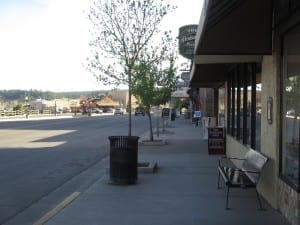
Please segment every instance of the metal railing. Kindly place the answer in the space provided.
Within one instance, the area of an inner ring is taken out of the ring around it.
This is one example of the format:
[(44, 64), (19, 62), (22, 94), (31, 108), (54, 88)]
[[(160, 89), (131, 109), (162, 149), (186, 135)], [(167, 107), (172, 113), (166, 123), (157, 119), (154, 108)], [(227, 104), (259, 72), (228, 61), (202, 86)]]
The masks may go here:
[[(6, 117), (21, 116), (26, 115), (26, 111), (24, 110), (0, 110), (0, 116), (2, 117)], [(30, 110), (27, 112), (31, 115), (40, 115), (39, 110)]]

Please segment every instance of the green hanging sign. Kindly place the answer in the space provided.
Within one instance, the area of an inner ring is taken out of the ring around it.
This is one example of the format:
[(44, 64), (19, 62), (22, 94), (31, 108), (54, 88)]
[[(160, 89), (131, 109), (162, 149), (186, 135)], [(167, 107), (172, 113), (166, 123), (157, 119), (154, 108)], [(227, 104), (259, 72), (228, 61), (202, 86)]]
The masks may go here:
[(179, 28), (179, 54), (186, 58), (191, 59), (193, 59), (194, 54), (195, 42), (195, 41), (197, 30), (198, 25), (187, 25)]

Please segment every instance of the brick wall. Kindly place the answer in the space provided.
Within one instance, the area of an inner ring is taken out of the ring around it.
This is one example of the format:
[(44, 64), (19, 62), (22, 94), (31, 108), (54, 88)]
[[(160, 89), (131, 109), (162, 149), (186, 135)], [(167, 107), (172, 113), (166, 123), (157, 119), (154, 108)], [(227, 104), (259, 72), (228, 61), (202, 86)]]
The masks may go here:
[(279, 208), (282, 214), (290, 221), (292, 225), (299, 225), (300, 223), (300, 193), (298, 193), (293, 189), (285, 183), (283, 181), (279, 180)]

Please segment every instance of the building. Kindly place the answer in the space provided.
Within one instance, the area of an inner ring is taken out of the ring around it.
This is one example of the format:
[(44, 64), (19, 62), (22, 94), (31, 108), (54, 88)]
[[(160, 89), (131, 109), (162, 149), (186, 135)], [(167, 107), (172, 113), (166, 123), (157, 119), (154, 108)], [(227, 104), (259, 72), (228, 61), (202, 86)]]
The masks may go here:
[(69, 112), (70, 110), (70, 100), (63, 99), (47, 100), (41, 99), (37, 99), (29, 102), (30, 106), (30, 109), (35, 110), (42, 114), (48, 114), (52, 113), (53, 114), (57, 112)]
[[(113, 99), (119, 103), (121, 109), (127, 109), (128, 105), (129, 98), (129, 94), (128, 90), (114, 90), (110, 92), (110, 94), (112, 98)], [(131, 99), (132, 113), (133, 111), (139, 104), (138, 105), (138, 100), (132, 94)]]
[(230, 156), (243, 157), (250, 147), (261, 152), (269, 157), (269, 161), (263, 173), (257, 190), (271, 206), (279, 210), (294, 225), (300, 224), (300, 168), (300, 79), (300, 0), (205, 0), (199, 22), (195, 44), (195, 48), (190, 80), (190, 87), (197, 90), (199, 95), (202, 88), (209, 88), (214, 92), (212, 116), (217, 118), (223, 117), (223, 121), (218, 119), (217, 124), (226, 126), (226, 154)]

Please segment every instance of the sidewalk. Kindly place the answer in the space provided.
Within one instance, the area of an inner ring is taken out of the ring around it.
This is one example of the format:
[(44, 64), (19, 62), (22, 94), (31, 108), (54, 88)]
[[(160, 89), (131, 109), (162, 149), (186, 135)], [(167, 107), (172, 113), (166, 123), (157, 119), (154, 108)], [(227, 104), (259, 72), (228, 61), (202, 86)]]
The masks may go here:
[[(156, 173), (138, 173), (138, 184), (125, 186), (109, 184), (109, 175), (107, 174), (83, 192), (76, 194), (73, 201), (44, 224), (51, 225), (228, 225), (236, 224), (251, 225), (263, 225), (267, 224), (278, 225), (285, 225), (289, 224), (279, 212), (271, 208), (268, 204), (264, 202), (265, 211), (257, 211), (258, 205), (254, 190), (245, 190), (233, 189), (229, 201), (231, 210), (225, 210), (225, 188), (217, 190), (217, 163), (218, 155), (207, 155), (207, 141), (202, 140), (202, 127), (196, 127), (188, 120), (176, 119), (167, 130), (172, 132), (161, 134), (160, 138), (166, 139), (168, 145), (156, 146), (139, 145), (139, 161), (158, 162), (158, 169)], [(108, 164), (108, 159), (104, 163)]]

